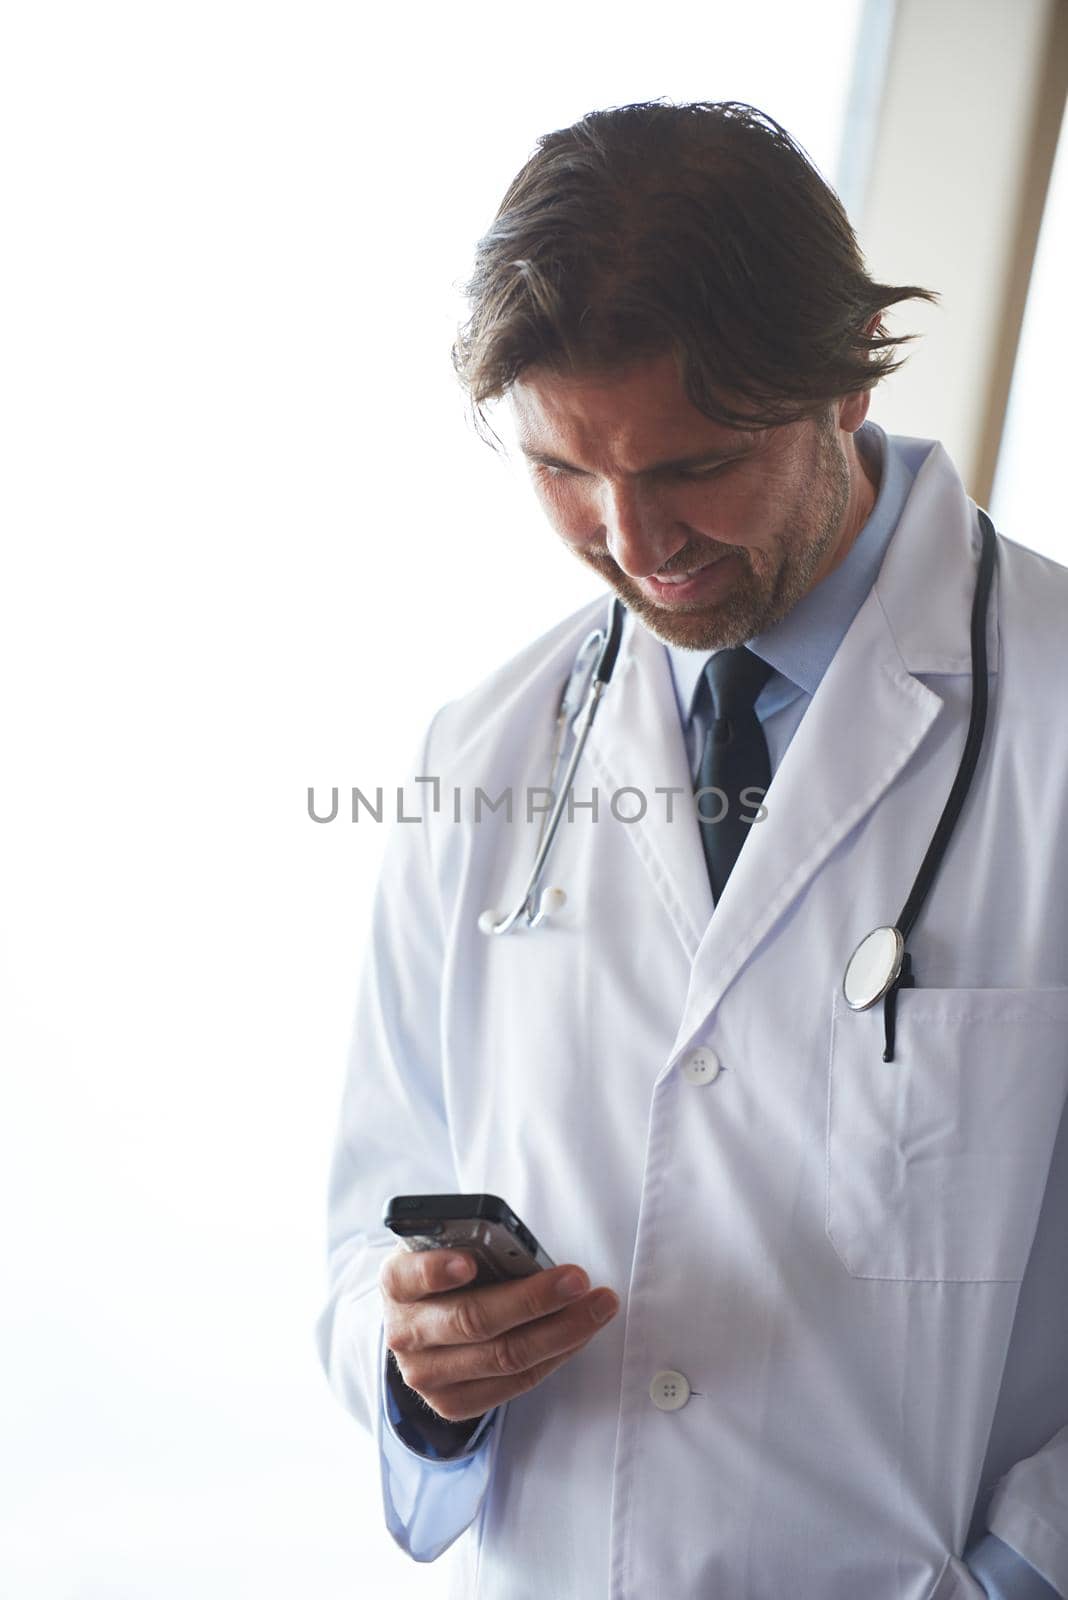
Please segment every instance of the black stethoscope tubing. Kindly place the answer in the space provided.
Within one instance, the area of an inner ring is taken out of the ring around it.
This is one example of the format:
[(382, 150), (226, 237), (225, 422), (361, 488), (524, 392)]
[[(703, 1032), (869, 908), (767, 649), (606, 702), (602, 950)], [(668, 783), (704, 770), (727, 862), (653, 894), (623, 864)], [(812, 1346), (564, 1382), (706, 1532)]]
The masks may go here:
[(979, 509), (982, 543), (971, 616), (972, 697), (969, 725), (956, 777), (910, 892), (894, 928), (901, 938), (900, 962), (897, 973), (884, 994), (884, 1061), (893, 1061), (896, 1029), (896, 1000), (898, 989), (916, 986), (910, 955), (904, 946), (929, 893), (944, 858), (977, 768), (986, 726), (988, 702), (988, 682), (986, 637), (989, 600), (996, 557), (996, 532), (988, 514)]

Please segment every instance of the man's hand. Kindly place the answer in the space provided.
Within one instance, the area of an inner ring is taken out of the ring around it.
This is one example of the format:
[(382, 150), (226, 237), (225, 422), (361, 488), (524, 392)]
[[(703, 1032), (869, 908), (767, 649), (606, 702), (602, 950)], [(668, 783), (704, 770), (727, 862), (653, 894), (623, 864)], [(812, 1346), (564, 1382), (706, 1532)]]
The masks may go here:
[[(401, 1245), (385, 1260), (378, 1278), (384, 1305), (384, 1335), (404, 1380), (440, 1416), (455, 1423), (474, 1418), (530, 1389), (581, 1349), (618, 1309), (619, 1299), (610, 1288), (589, 1293), (588, 1275), (574, 1266), (556, 1267), (510, 1282), (463, 1289), (447, 1270), (459, 1260), (469, 1281), (476, 1269), (470, 1256), (442, 1250), (410, 1251)], [(575, 1277), (574, 1292), (564, 1292), (564, 1283)]]

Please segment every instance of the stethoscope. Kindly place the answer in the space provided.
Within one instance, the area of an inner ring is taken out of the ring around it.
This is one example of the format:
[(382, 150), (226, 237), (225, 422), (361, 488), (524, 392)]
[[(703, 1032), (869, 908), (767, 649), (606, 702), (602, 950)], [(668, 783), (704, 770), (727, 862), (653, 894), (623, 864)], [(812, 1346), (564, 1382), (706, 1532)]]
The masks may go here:
[[(534, 862), (519, 902), (511, 913), (502, 917), (494, 910), (485, 910), (479, 918), (478, 926), (485, 935), (505, 935), (518, 924), (534, 929), (566, 903), (566, 893), (558, 887), (549, 887), (538, 897), (539, 885), (587, 739), (603, 695), (611, 679), (621, 642), (626, 609), (617, 597), (612, 602), (608, 628), (592, 631), (582, 643), (560, 702), (555, 725), (548, 789), (555, 799), (543, 822)], [(554, 786), (570, 726), (575, 743), (558, 792)]]
[(941, 865), (975, 773), (985, 731), (988, 696), (986, 640), (988, 606), (996, 555), (996, 533), (986, 512), (979, 510), (982, 544), (971, 615), (971, 649), (972, 683), (970, 723), (956, 777), (909, 895), (895, 924), (876, 927), (859, 943), (845, 967), (842, 991), (848, 1008), (859, 1013), (884, 1000), (885, 1062), (894, 1060), (897, 991), (916, 985), (906, 942)]
[[(843, 995), (848, 1009), (860, 1013), (884, 1001), (885, 1061), (894, 1060), (897, 992), (916, 983), (906, 943), (944, 858), (976, 770), (985, 731), (988, 696), (986, 642), (987, 615), (996, 555), (996, 532), (986, 512), (979, 510), (982, 543), (971, 616), (972, 692), (970, 722), (959, 766), (944, 808), (897, 923), (876, 927), (860, 941), (847, 962), (843, 977)], [(517, 926), (538, 927), (566, 903), (566, 892), (555, 886), (538, 891), (578, 764), (600, 703), (610, 681), (619, 651), (625, 612), (621, 601), (613, 598), (608, 628), (593, 631), (582, 643), (563, 694), (556, 719), (549, 788), (555, 799), (542, 827), (535, 858), (519, 903), (506, 917), (488, 909), (479, 917), (479, 929), (489, 935), (505, 934)], [(554, 786), (570, 726), (575, 743), (558, 792)]]

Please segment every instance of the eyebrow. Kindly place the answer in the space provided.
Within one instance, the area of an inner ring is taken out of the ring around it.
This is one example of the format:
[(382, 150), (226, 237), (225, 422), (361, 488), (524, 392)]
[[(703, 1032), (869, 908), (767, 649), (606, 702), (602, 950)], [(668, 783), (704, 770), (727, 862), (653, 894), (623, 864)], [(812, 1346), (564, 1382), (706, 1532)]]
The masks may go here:
[[(718, 464), (744, 453), (751, 436), (745, 434), (745, 443), (740, 439), (736, 445), (723, 449), (706, 450), (690, 456), (657, 462), (638, 471), (623, 475), (632, 478), (636, 478)], [(521, 453), (532, 463), (577, 472), (586, 470), (550, 454), (528, 448), (520, 444)]]

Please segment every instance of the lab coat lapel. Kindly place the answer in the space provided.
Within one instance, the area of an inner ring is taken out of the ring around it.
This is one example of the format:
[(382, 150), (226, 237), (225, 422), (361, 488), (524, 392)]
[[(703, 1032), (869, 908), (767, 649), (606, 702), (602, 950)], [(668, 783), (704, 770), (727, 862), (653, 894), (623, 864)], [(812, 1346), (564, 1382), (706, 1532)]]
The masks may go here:
[(901, 663), (880, 606), (868, 599), (830, 665), (785, 754), (765, 798), (767, 818), (754, 825), (721, 896), (698, 953), (679, 1043), (700, 1027), (757, 946), (803, 892), (836, 846), (879, 800), (918, 747), (942, 708), (939, 696), (910, 676)]
[[(587, 754), (602, 793), (602, 807), (622, 787), (634, 788), (645, 802), (645, 814), (623, 828), (667, 913), (688, 959), (692, 962), (715, 906), (692, 804), (693, 785), (666, 649), (630, 614), (615, 672), (590, 737)], [(619, 811), (634, 814), (640, 809), (637, 797), (620, 796)]]
[[(752, 953), (812, 881), (833, 850), (877, 804), (924, 741), (943, 708), (943, 698), (915, 674), (971, 673), (970, 617), (979, 550), (979, 533), (974, 509), (944, 451), (937, 446), (922, 466), (878, 577), (829, 666), (789, 746), (766, 795), (767, 818), (753, 827), (698, 949), (683, 1022), (675, 1046), (680, 1049), (700, 1027)], [(998, 670), (996, 578), (986, 628), (989, 668)], [(948, 795), (964, 734), (939, 757)], [(888, 921), (901, 909), (896, 903), (888, 909)]]

